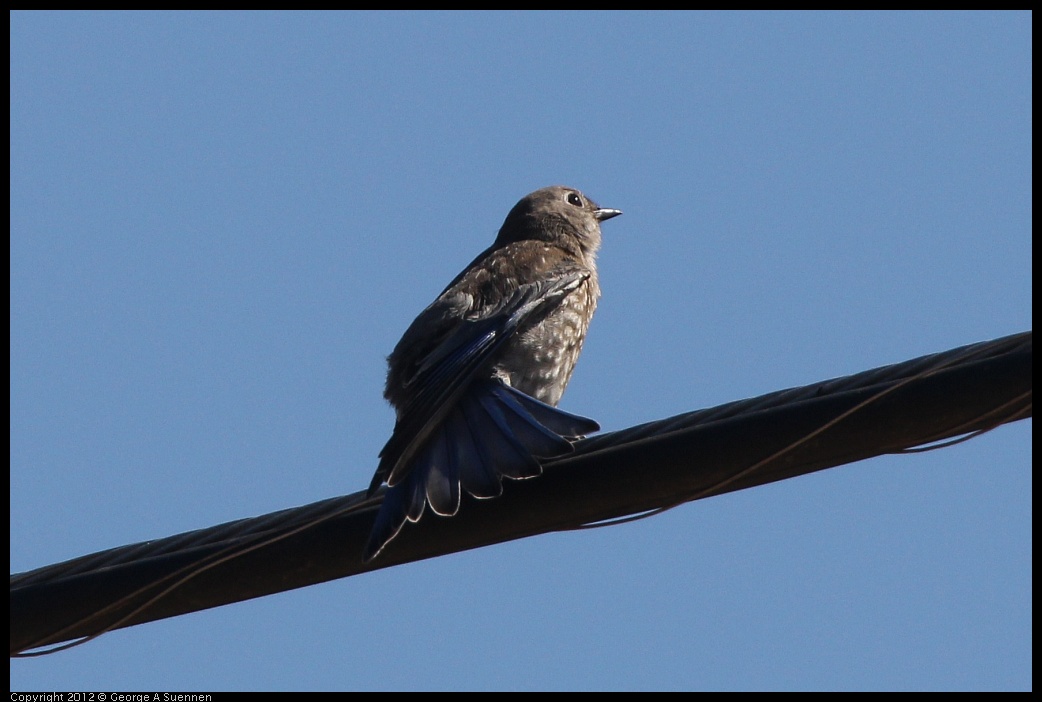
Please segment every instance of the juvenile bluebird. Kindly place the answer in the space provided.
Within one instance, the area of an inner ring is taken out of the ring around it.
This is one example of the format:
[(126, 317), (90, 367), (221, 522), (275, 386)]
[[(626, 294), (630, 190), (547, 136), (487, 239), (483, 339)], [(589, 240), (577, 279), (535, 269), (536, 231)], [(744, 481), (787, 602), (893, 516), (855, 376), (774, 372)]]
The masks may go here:
[(576, 189), (553, 185), (536, 191), (521, 199), (508, 214), (493, 245), (483, 252), (412, 322), (390, 356), (385, 396), (397, 411), (393, 434), (380, 453), (380, 462), (368, 491), (371, 497), (384, 482), (388, 487), (363, 555), (370, 561), (396, 536), (406, 521), (417, 522), (428, 504), (433, 512), (446, 517), (458, 513), (462, 490), (476, 498), (492, 498), (502, 494), (502, 478), (524, 479), (541, 474), (540, 460), (572, 452), (571, 441), (600, 429), (595, 421), (556, 409), (573, 371), (600, 293), (594, 259), (601, 242), (600, 223), (622, 212), (600, 207)]

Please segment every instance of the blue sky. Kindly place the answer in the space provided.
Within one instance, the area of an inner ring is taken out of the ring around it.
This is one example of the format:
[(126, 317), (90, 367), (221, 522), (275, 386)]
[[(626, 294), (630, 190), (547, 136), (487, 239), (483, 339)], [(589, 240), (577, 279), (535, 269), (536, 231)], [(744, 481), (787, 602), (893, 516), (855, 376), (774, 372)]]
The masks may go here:
[[(596, 418), (607, 431), (1031, 329), (1031, 16), (1026, 13), (775, 14), (567, 13), (126, 14), (17, 12), (11, 20), (11, 572), (360, 490), (367, 485), (394, 418), (381, 396), (385, 357), (414, 316), (491, 240), (510, 207), (529, 191), (558, 182), (626, 214), (606, 224), (600, 267), (603, 298), (562, 408)], [(544, 536), (405, 566), (120, 631), (56, 656), (10, 662), (13, 690), (1020, 689), (1031, 689), (1031, 424), (1029, 419), (940, 452), (881, 458), (696, 503), (626, 526)]]

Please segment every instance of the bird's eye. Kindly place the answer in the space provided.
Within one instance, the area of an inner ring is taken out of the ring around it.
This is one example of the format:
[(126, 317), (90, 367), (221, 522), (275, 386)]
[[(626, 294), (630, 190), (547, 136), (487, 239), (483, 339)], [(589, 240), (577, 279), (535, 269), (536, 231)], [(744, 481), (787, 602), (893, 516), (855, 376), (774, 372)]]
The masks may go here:
[(579, 207), (583, 205), (581, 197), (576, 193), (572, 192), (567, 195), (567, 202), (572, 205)]

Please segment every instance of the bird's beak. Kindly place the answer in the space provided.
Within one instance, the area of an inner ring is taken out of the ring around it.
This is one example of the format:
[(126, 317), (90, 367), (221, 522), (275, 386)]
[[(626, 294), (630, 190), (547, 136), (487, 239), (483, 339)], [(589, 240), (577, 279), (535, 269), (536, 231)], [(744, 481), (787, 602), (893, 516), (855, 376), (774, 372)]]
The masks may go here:
[(622, 211), (617, 209), (603, 208), (599, 208), (593, 212), (594, 218), (599, 221), (604, 221), (622, 214)]

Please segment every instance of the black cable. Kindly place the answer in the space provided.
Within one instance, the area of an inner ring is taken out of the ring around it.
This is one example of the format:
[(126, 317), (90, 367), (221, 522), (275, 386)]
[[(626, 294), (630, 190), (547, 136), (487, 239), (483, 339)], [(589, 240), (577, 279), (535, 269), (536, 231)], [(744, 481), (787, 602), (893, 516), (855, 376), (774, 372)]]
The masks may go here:
[(367, 500), (363, 492), (160, 539), (113, 549), (11, 576), (11, 653), (135, 624), (304, 586), (375, 569), (536, 534), (655, 513), (687, 501), (762, 484), (885, 453), (908, 451), (922, 444), (978, 432), (1031, 415), (1032, 333), (1026, 332), (852, 375), (702, 410), (582, 440), (570, 456), (546, 463), (544, 475), (534, 481), (508, 481), (501, 499), (468, 502), (452, 520), (428, 516), (405, 530), (374, 563), (362, 564), (360, 554), (382, 494)]

